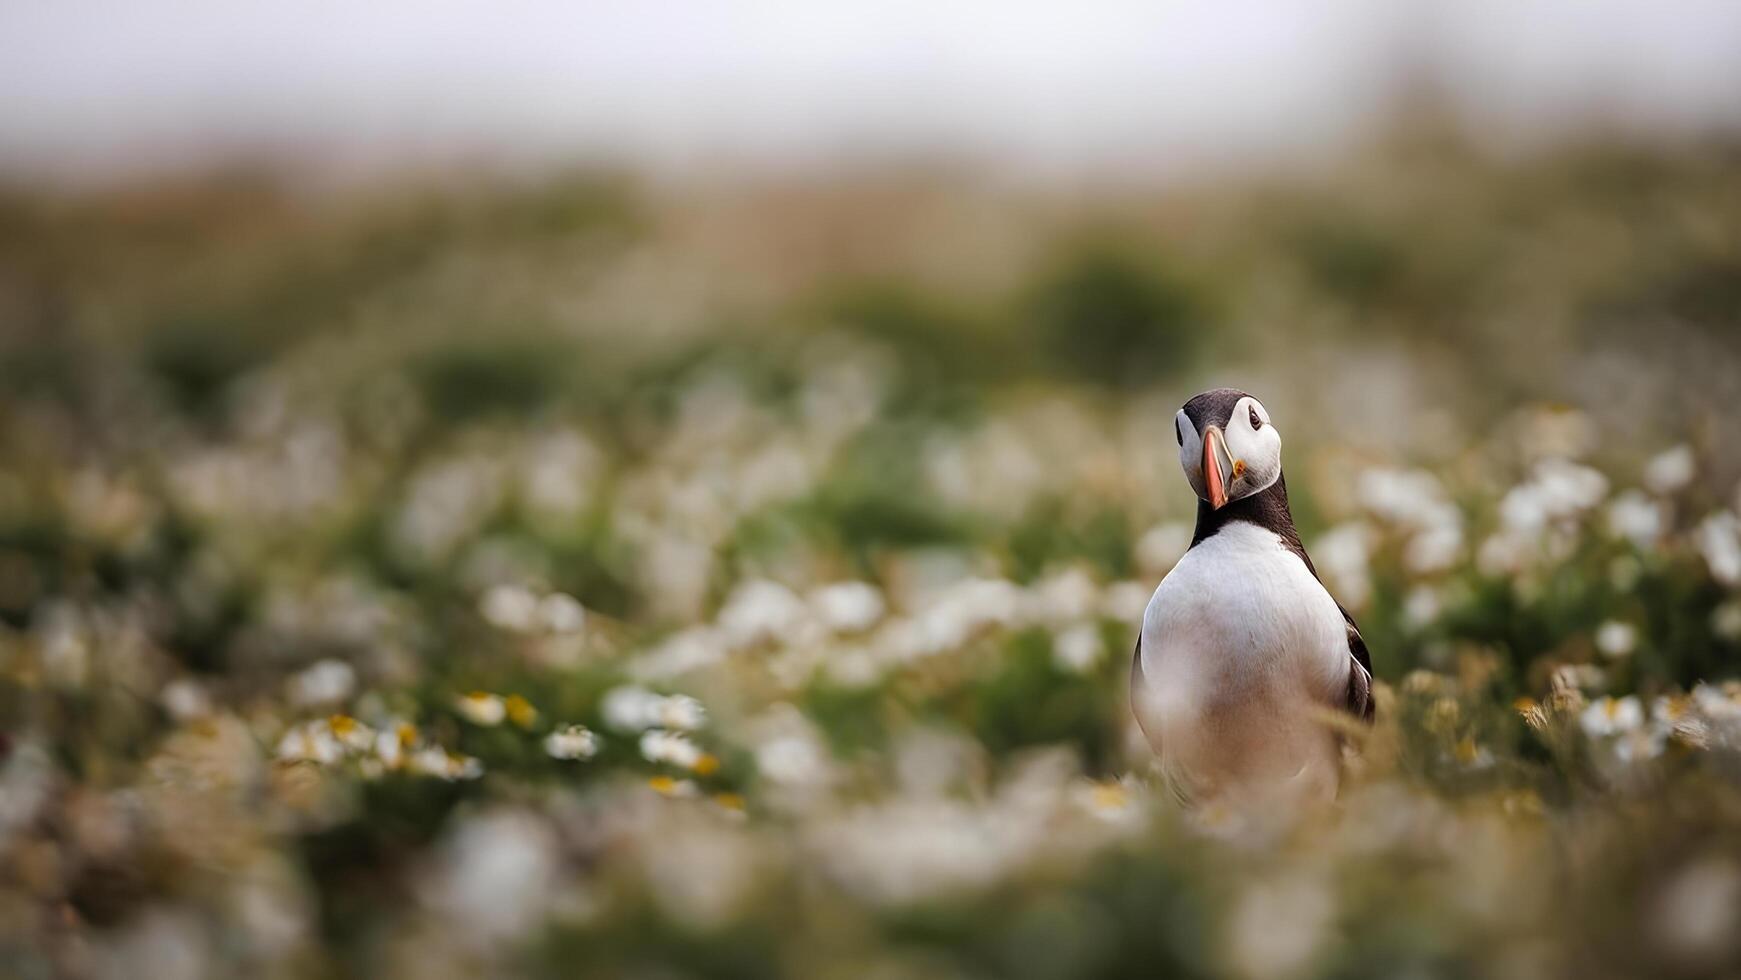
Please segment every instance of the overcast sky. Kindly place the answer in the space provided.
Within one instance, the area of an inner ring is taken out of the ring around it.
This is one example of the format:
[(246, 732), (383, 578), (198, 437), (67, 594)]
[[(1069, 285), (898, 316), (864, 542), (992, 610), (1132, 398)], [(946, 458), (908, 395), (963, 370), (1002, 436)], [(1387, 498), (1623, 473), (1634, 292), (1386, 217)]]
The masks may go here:
[(667, 0), (443, 3), (432, 0), (179, 0), (0, 0), (0, 170), (92, 175), (261, 153), (336, 167), (441, 160), (614, 160), (674, 173), (725, 166), (808, 166), (883, 156), (955, 156), (1037, 170), (1130, 164), (1179, 169), (1275, 159), (1337, 145), (1393, 99), (1403, 76), (1436, 78), (1485, 133), (1516, 136), (1595, 119), (1660, 130), (1741, 129), (1741, 2), (1511, 2), (1362, 0), (1310, 3), (1011, 2), (749, 3)]

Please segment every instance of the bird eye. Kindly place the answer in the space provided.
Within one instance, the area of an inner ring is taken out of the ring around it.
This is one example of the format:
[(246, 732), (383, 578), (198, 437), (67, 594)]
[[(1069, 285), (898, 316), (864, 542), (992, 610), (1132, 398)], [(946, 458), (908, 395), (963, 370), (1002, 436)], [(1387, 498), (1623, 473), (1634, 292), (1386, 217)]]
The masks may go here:
[(1176, 440), (1179, 446), (1182, 447), (1183, 441), (1182, 428), (1176, 416), (1175, 421), (1175, 430)]
[(1251, 428), (1255, 431), (1261, 428), (1262, 422), (1256, 411), (1254, 406), (1250, 406), (1248, 409)]

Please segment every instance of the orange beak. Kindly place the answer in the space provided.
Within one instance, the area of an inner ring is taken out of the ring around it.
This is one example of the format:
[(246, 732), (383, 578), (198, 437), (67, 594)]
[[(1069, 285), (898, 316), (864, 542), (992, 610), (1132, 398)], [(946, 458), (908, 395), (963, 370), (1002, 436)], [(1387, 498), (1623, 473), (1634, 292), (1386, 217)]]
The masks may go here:
[(1222, 470), (1222, 460), (1230, 455), (1226, 448), (1222, 431), (1218, 427), (1210, 426), (1206, 430), (1203, 442), (1202, 470), (1208, 499), (1212, 509), (1217, 510), (1224, 506), (1228, 500), (1226, 485), (1228, 474)]

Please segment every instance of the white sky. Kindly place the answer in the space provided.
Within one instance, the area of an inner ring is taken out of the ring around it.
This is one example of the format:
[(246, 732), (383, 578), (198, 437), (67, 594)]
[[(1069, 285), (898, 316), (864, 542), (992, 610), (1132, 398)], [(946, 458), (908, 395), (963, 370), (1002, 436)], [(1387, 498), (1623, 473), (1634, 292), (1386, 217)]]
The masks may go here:
[(449, 3), (438, 0), (0, 0), (0, 170), (101, 175), (244, 153), (285, 155), (333, 166), (455, 159), (554, 160), (602, 158), (679, 174), (719, 166), (805, 166), (883, 156), (956, 156), (1039, 170), (1130, 165), (1180, 169), (1267, 160), (1336, 145), (1392, 97), (1405, 70), (1434, 76), (1488, 133), (1517, 135), (1591, 119), (1662, 129), (1741, 129), (1741, 2), (1374, 0), (1026, 4), (1010, 0), (859, 3), (650, 0)]

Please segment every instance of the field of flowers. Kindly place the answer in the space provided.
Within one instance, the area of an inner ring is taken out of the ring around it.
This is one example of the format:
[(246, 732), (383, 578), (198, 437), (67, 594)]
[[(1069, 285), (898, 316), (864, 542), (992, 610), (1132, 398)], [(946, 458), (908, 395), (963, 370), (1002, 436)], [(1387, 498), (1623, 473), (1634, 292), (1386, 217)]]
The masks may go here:
[[(14, 188), (0, 198), (0, 971), (20, 977), (596, 976), (600, 977), (1713, 976), (1741, 969), (1741, 158), (1732, 147), (1664, 154), (1601, 145), (1495, 162), (1443, 135), (1404, 133), (1338, 178), (1067, 198), (919, 174), (832, 184), (671, 191), (600, 177), (353, 191), (295, 189), (249, 175), (76, 195)], [(1171, 413), (1192, 392), (1217, 383), (1253, 390), (1280, 427), (1296, 516), (1331, 591), (1359, 617), (1379, 680), (1377, 726), (1360, 741), (1334, 814), (1263, 822), (1181, 815), (1151, 781), (1124, 687), (1140, 611), (1189, 540), (1194, 501), (1177, 468)]]

